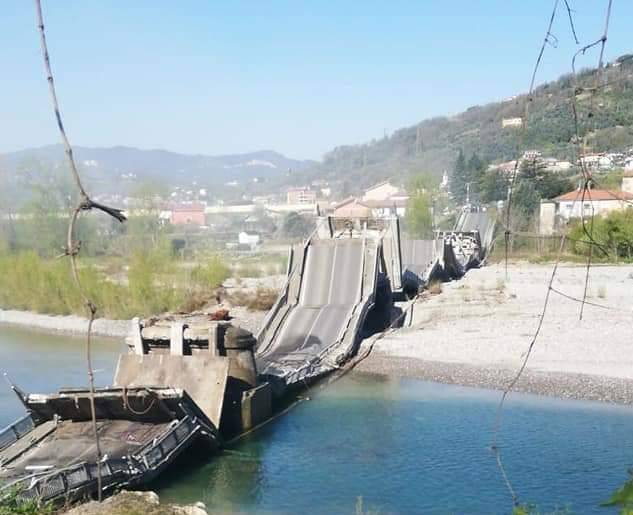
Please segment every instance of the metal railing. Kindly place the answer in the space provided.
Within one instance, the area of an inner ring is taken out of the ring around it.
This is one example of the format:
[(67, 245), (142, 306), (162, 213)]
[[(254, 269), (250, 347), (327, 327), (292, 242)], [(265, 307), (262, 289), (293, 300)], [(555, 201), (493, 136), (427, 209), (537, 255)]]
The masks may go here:
[(0, 451), (5, 449), (30, 432), (35, 426), (35, 424), (30, 414), (19, 419), (12, 424), (6, 427), (0, 431)]
[[(102, 487), (106, 488), (116, 483), (127, 483), (138, 480), (167, 463), (177, 449), (181, 447), (199, 432), (201, 425), (195, 417), (187, 416), (172, 424), (164, 434), (152, 441), (135, 453), (121, 458), (104, 459), (101, 463), (101, 473)], [(22, 499), (37, 499), (43, 503), (61, 498), (72, 498), (97, 488), (97, 463), (82, 462), (53, 472), (35, 474), (21, 478), (0, 488), (0, 493), (9, 489), (17, 489)], [(14, 426), (18, 426), (18, 432), (24, 419), (22, 419), (3, 431), (2, 435), (10, 429), (13, 436), (17, 433)]]

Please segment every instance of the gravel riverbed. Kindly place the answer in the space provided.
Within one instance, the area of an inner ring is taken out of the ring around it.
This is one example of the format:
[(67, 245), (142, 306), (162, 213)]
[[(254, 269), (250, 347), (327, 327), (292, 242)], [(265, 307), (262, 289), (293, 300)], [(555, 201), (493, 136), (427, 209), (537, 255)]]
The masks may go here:
[[(507, 279), (502, 264), (469, 271), (462, 280), (444, 284), (440, 294), (426, 296), (414, 305), (409, 326), (389, 333), (375, 342), (370, 356), (357, 365), (355, 370), (419, 378), (439, 382), (498, 389), (506, 388), (517, 373), (537, 328), (553, 266), (520, 263), (509, 266)], [(552, 291), (542, 327), (523, 375), (514, 390), (561, 397), (633, 404), (633, 266), (596, 266), (591, 269), (587, 300), (595, 305), (585, 305), (582, 320), (579, 318), (581, 304)], [(583, 298), (585, 267), (565, 264), (558, 269), (553, 288), (574, 298)], [(371, 339), (363, 344), (371, 345)]]

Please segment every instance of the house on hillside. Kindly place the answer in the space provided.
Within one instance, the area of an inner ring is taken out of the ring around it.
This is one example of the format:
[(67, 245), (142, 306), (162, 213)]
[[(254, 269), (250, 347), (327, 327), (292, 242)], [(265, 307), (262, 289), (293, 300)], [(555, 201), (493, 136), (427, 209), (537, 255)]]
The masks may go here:
[(539, 232), (543, 235), (551, 235), (557, 232), (558, 228), (573, 218), (589, 217), (593, 214), (598, 216), (607, 214), (613, 211), (622, 210), (630, 206), (633, 201), (633, 173), (627, 172), (623, 177), (621, 190), (613, 191), (598, 189), (592, 189), (587, 192), (584, 199), (581, 190), (573, 190), (551, 200), (541, 200), (540, 207)]
[(502, 128), (513, 127), (520, 127), (523, 125), (523, 121), (521, 117), (515, 117), (513, 118), (506, 118), (502, 119)]

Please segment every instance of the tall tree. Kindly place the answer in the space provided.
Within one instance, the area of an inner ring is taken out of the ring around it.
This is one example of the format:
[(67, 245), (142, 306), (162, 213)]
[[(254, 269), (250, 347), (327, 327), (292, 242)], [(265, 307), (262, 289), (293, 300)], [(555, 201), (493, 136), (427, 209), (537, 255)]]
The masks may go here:
[(407, 232), (413, 237), (423, 239), (427, 239), (432, 237), (433, 223), (433, 199), (437, 192), (439, 185), (437, 179), (430, 174), (426, 173), (420, 173), (412, 177), (407, 186), (409, 197), (407, 204), (406, 215), (405, 219)]
[(467, 180), (469, 187), (469, 198), (471, 202), (479, 200), (479, 184), (486, 171), (486, 165), (477, 153), (473, 153), (467, 163)]
[(483, 174), (478, 183), (479, 197), (482, 202), (486, 203), (499, 201), (507, 199), (508, 182), (507, 178), (503, 172), (499, 170), (489, 170)]
[(450, 190), (453, 197), (457, 202), (461, 203), (465, 200), (468, 180), (466, 159), (462, 149), (460, 149), (451, 175), (450, 176)]

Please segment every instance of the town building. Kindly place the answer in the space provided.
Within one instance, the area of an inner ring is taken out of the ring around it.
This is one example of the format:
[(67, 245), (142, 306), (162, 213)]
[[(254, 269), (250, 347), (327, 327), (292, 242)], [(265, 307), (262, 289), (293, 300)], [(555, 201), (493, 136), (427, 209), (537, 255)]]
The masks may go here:
[(292, 188), (288, 189), (287, 194), (287, 204), (316, 204), (317, 195), (316, 191), (311, 189), (307, 187), (299, 187), (297, 188)]
[(579, 166), (583, 166), (590, 170), (609, 170), (613, 168), (613, 163), (612, 158), (604, 154), (596, 153), (591, 154), (587, 154), (579, 158), (578, 162)]
[(179, 204), (171, 207), (170, 223), (173, 225), (190, 225), (205, 226), (205, 205), (201, 203), (190, 203), (188, 204)]
[(333, 216), (339, 218), (368, 218), (373, 216), (372, 208), (363, 201), (353, 197), (350, 197), (334, 205)]
[(395, 215), (401, 216), (405, 216), (408, 198), (396, 197), (392, 197), (384, 200), (369, 200), (363, 201), (363, 204), (372, 209), (372, 216), (377, 217), (383, 217)]
[(350, 197), (335, 205), (333, 213), (334, 217), (377, 217), (377, 218), (396, 215), (403, 216), (406, 214), (406, 207), (409, 197), (405, 191), (395, 186), (388, 181), (384, 181), (369, 188), (364, 192), (361, 198)]
[(506, 118), (502, 119), (502, 128), (515, 127), (521, 127), (523, 123), (523, 121), (521, 117), (515, 117), (513, 118)]
[(372, 200), (377, 200), (382, 201), (390, 198), (396, 195), (402, 195), (403, 193), (400, 188), (393, 185), (388, 181), (384, 181), (367, 189), (363, 194), (362, 199), (363, 201)]
[(248, 233), (244, 231), (238, 234), (238, 245), (243, 246), (250, 247), (251, 250), (254, 250), (260, 242), (260, 235), (255, 233)]
[(613, 211), (622, 210), (632, 206), (633, 198), (633, 173), (625, 173), (622, 182), (622, 189), (617, 191), (598, 189), (591, 189), (583, 195), (582, 190), (573, 190), (550, 200), (541, 200), (540, 207), (539, 232), (543, 235), (551, 235), (556, 233), (559, 228), (573, 218), (578, 218), (605, 215)]
[(361, 200), (363, 205), (371, 209), (373, 217), (381, 217), (393, 215), (404, 216), (406, 212), (406, 206), (409, 196), (404, 190), (392, 184), (388, 181), (384, 181), (369, 188), (364, 192)]

